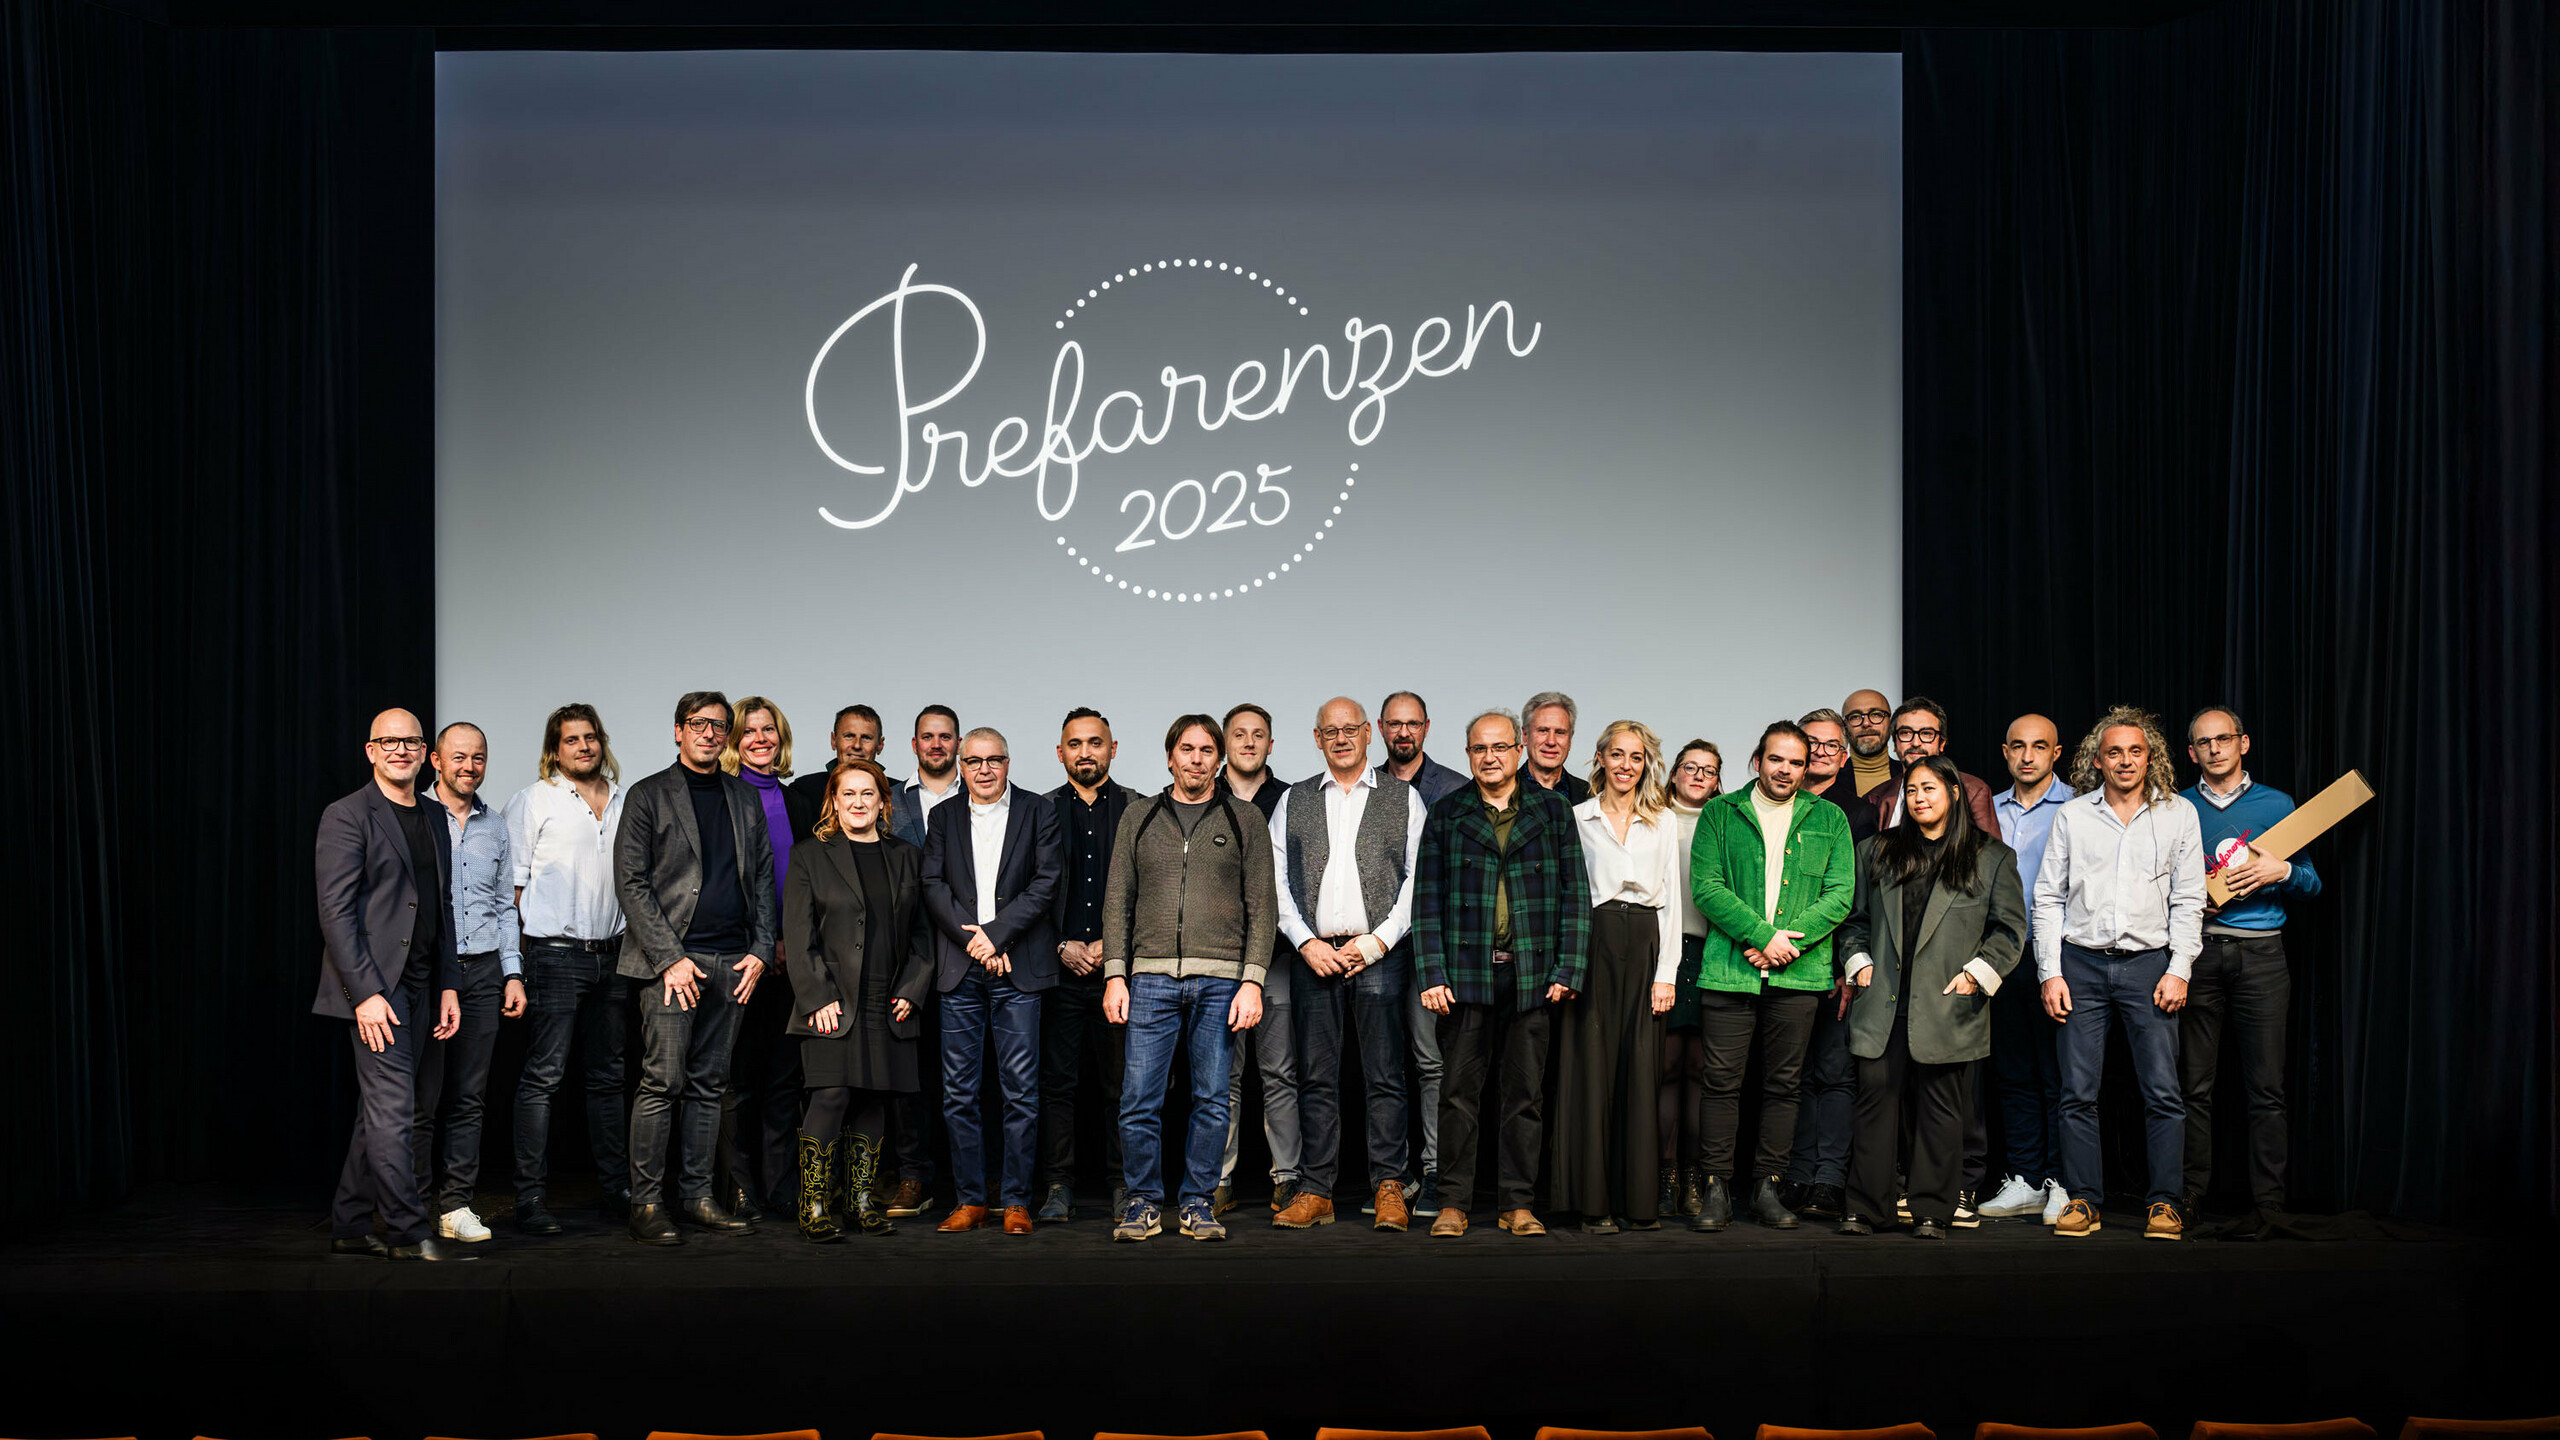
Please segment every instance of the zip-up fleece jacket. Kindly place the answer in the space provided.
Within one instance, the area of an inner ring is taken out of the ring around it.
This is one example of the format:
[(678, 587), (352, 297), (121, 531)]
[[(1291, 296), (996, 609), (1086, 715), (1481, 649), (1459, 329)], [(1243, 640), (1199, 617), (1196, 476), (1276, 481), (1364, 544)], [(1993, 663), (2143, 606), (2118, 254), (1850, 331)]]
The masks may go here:
[(1254, 806), (1219, 793), (1188, 836), (1168, 796), (1128, 804), (1114, 840), (1104, 908), (1102, 946), (1105, 979), (1136, 974), (1221, 978), (1263, 985), (1277, 938), (1276, 870), (1268, 831)]

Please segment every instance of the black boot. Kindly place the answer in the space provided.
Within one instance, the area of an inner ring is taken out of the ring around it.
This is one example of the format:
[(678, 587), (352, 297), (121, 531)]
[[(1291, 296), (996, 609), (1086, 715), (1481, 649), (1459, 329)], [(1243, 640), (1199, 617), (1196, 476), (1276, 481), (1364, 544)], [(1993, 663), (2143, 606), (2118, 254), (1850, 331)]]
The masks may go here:
[(857, 1133), (851, 1138), (851, 1156), (846, 1175), (847, 1191), (846, 1214), (865, 1234), (877, 1236), (891, 1233), (894, 1227), (886, 1214), (877, 1187), (882, 1144), (878, 1138)]
[(803, 1236), (814, 1243), (838, 1243), (843, 1238), (842, 1229), (833, 1212), (833, 1177), (837, 1148), (836, 1142), (821, 1143), (805, 1133), (797, 1138), (797, 1154), (799, 1174), (798, 1225)]
[(1705, 1179), (1699, 1212), (1689, 1221), (1692, 1232), (1721, 1232), (1730, 1226), (1733, 1214), (1733, 1202), (1729, 1185), (1722, 1177), (1710, 1176)]
[(735, 1234), (753, 1233), (753, 1224), (724, 1209), (714, 1198), (707, 1197), (678, 1201), (675, 1218), (683, 1224), (714, 1233)]
[(1703, 1163), (1693, 1160), (1685, 1169), (1678, 1214), (1693, 1218), (1700, 1213), (1708, 1181)]
[(1676, 1163), (1666, 1162), (1659, 1167), (1659, 1184), (1657, 1202), (1657, 1213), (1664, 1216), (1681, 1214), (1681, 1172)]
[(654, 1204), (634, 1204), (629, 1207), (628, 1225), (632, 1238), (644, 1244), (668, 1246), (679, 1246), (685, 1242), (666, 1206)]
[(1777, 1176), (1764, 1176), (1756, 1183), (1751, 1205), (1754, 1218), (1761, 1224), (1773, 1229), (1790, 1230), (1798, 1228), (1799, 1219), (1780, 1199)]

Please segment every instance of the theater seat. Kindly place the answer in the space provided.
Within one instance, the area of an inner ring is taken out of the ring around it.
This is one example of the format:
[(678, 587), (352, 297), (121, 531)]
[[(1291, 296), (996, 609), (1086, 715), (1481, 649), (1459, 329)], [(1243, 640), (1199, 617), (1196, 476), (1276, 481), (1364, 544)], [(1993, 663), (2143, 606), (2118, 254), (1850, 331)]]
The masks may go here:
[(2494, 1421), (2409, 1417), (2400, 1432), (2399, 1440), (2519, 1440), (2542, 1440), (2546, 1437), (2560, 1437), (2560, 1415), (2536, 1418)]
[(1701, 1427), (1689, 1427), (1636, 1431), (1598, 1430), (1548, 1426), (1539, 1428), (1534, 1440), (1714, 1440), (1709, 1432)]
[(819, 1433), (813, 1429), (749, 1435), (711, 1435), (688, 1432), (649, 1432), (647, 1440), (820, 1440)]
[(1097, 1432), (1093, 1440), (1268, 1440), (1267, 1433), (1259, 1429), (1203, 1435), (1163, 1435), (1140, 1432)]
[(1762, 1424), (1756, 1433), (1756, 1440), (1935, 1440), (1934, 1432), (1926, 1426), (1915, 1422), (1896, 1426), (1857, 1430), (1833, 1430), (1790, 1427)]
[(2189, 1440), (2376, 1440), (2375, 1431), (2369, 1426), (2351, 1417), (2332, 1420), (2284, 1424), (2250, 1424), (2198, 1421), (2191, 1430)]
[[(912, 1435), (881, 1432), (874, 1435), (872, 1440), (1046, 1440), (1041, 1430), (1032, 1430), (994, 1435), (974, 1437), (947, 1437)], [(818, 1440), (814, 1432), (810, 1432), (805, 1440)], [(764, 1440), (780, 1440), (780, 1437), (764, 1437)]]
[(1985, 1422), (1977, 1425), (1974, 1440), (2158, 1440), (2157, 1432), (2150, 1426), (2139, 1422), (2107, 1426), (2080, 1428), (2032, 1427)]
[[(599, 1440), (594, 1433), (580, 1432), (543, 1437), (538, 1440)], [(429, 1436), (424, 1440), (457, 1440), (458, 1437)]]
[(1318, 1427), (1314, 1440), (1491, 1440), (1489, 1431), (1481, 1425), (1455, 1428), (1405, 1431)]

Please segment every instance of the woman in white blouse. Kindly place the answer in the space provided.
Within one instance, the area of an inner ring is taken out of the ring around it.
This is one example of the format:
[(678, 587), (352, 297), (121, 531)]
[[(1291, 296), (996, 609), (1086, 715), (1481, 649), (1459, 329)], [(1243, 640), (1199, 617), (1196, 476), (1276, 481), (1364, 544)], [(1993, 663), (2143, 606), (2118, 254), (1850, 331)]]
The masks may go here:
[(1696, 1171), (1701, 1137), (1704, 1052), (1696, 980), (1707, 927), (1688, 881), (1688, 859), (1702, 806), (1721, 792), (1721, 753), (1712, 741), (1693, 738), (1671, 760), (1668, 803), (1677, 831), (1682, 874), (1678, 900), (1681, 919), (1680, 967), (1675, 982), (1675, 1001), (1666, 1016), (1657, 1104), (1660, 1153), (1659, 1206), (1663, 1215), (1695, 1216), (1698, 1212), (1705, 1179)]
[(1574, 808), (1593, 906), (1588, 973), (1582, 993), (1562, 1006), (1550, 1203), (1558, 1210), (1579, 1211), (1586, 1234), (1658, 1229), (1656, 1095), (1664, 1014), (1671, 1006), (1681, 938), (1679, 901), (1688, 867), (1664, 788), (1660, 741), (1645, 725), (1620, 719), (1601, 734), (1589, 778), (1593, 796)]

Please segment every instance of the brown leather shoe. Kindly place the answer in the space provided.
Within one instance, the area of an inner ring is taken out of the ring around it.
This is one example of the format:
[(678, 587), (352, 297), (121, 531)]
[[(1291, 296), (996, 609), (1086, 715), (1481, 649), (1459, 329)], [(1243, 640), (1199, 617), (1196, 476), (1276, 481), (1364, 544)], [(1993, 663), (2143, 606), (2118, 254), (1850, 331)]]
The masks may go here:
[(1003, 1214), (1003, 1230), (1006, 1235), (1031, 1235), (1034, 1230), (1034, 1220), (1029, 1206), (1016, 1205), (1006, 1207)]
[(1329, 1198), (1302, 1192), (1287, 1207), (1275, 1216), (1273, 1223), (1276, 1228), (1305, 1229), (1333, 1223), (1335, 1216), (1333, 1204)]
[(1377, 1230), (1403, 1232), (1409, 1227), (1410, 1213), (1400, 1180), (1389, 1179), (1378, 1186), (1374, 1202), (1375, 1217), (1372, 1227)]
[(894, 1218), (910, 1217), (921, 1213), (929, 1198), (924, 1182), (912, 1179), (901, 1179), (890, 1193), (884, 1209), (888, 1216)]
[(1546, 1234), (1546, 1228), (1529, 1208), (1521, 1208), (1501, 1213), (1498, 1219), (1499, 1228), (1516, 1236), (1538, 1236)]
[(1450, 1238), (1464, 1235), (1469, 1229), (1468, 1217), (1463, 1209), (1449, 1205), (1444, 1201), (1442, 1209), (1434, 1221), (1429, 1233), (1432, 1238)]
[(954, 1208), (950, 1213), (937, 1227), (938, 1233), (957, 1233), (971, 1231), (988, 1224), (988, 1208), (983, 1205), (962, 1204)]
[(2144, 1233), (2144, 1239), (2163, 1240), (2178, 1240), (2183, 1238), (2183, 1220), (2176, 1206), (2166, 1202), (2149, 1205)]
[(2067, 1204), (2054, 1228), (2057, 1235), (2069, 1238), (2082, 1238), (2095, 1233), (2102, 1227), (2097, 1210), (2084, 1200), (2074, 1199)]

